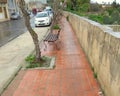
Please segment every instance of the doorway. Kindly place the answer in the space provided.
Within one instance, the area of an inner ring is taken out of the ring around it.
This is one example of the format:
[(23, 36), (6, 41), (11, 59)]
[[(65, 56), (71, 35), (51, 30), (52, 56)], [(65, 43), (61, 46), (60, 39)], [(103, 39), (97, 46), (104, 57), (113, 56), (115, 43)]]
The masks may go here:
[(5, 18), (8, 18), (7, 14), (6, 7), (3, 7), (5, 16)]

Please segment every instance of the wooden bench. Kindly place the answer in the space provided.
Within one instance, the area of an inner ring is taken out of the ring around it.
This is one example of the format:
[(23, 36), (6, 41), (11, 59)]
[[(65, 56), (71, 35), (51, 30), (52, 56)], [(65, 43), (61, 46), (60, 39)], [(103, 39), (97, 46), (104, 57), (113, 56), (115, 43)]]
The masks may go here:
[(56, 41), (59, 40), (59, 37), (61, 29), (60, 29), (56, 32), (58, 33), (49, 32), (45, 38), (43, 40), (45, 47), (44, 51), (45, 50), (47, 49), (47, 46), (46, 41), (47, 43), (51, 42), (55, 44), (57, 49), (59, 49), (57, 44)]

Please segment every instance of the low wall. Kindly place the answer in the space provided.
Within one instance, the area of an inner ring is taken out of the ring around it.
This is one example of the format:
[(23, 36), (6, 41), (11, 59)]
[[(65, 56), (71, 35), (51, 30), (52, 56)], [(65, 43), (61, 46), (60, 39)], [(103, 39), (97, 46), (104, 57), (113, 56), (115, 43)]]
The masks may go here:
[(120, 96), (120, 34), (118, 33), (113, 32), (111, 28), (110, 27), (102, 26), (102, 25), (98, 23), (87, 19), (76, 15), (71, 13), (65, 12), (64, 11), (64, 15), (69, 17), (69, 21), (71, 24), (73, 28), (76, 33), (77, 37), (87, 56), (91, 64), (94, 68), (95, 72), (97, 73), (98, 79), (100, 83), (103, 90), (104, 90), (105, 96)]
[(120, 32), (120, 25), (107, 25), (113, 29), (113, 31), (118, 32)]

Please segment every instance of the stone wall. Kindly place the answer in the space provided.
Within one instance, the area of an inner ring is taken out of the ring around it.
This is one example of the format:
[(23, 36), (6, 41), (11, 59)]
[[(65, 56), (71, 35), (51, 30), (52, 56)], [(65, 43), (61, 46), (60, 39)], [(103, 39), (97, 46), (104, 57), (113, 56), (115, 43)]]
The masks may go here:
[(98, 79), (100, 83), (103, 90), (104, 90), (105, 96), (120, 96), (120, 34), (118, 33), (113, 32), (111, 28), (110, 27), (102, 26), (102, 25), (98, 23), (87, 19), (76, 15), (71, 13), (65, 12), (64, 11), (64, 15), (69, 17), (69, 21), (71, 24), (73, 28), (76, 33), (76, 34), (81, 46), (82, 46), (90, 62), (92, 67), (94, 67), (95, 72), (97, 73)]
[(120, 25), (107, 25), (113, 29), (113, 31), (118, 32), (120, 32)]

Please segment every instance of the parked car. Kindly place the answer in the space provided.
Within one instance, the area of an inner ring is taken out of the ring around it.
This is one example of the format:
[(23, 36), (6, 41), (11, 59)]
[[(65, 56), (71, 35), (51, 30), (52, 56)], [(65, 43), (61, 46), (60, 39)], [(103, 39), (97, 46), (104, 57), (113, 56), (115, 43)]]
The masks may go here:
[(21, 19), (20, 18), (20, 17), (19, 13), (15, 12), (10, 15), (10, 19), (15, 20)]
[(46, 6), (45, 9), (52, 9), (51, 6)]
[(52, 20), (53, 18), (53, 11), (50, 9), (44, 9), (44, 11), (48, 12), (48, 13)]
[(36, 28), (38, 26), (44, 26), (52, 24), (51, 23), (51, 18), (48, 13), (49, 12), (38, 12), (35, 17), (35, 24)]
[(52, 20), (53, 18), (53, 14), (54, 16), (52, 8), (50, 7), (52, 6), (46, 6), (44, 10), (44, 11), (48, 12), (51, 18)]

